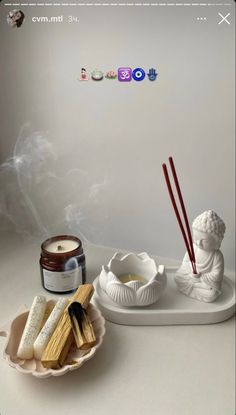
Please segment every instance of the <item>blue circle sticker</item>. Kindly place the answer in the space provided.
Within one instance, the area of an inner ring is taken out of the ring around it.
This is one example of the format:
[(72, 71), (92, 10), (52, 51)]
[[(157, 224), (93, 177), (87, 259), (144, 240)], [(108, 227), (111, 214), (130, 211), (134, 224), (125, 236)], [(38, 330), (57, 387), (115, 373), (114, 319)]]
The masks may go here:
[(142, 81), (145, 77), (145, 71), (141, 68), (135, 68), (132, 73), (132, 76), (135, 81)]

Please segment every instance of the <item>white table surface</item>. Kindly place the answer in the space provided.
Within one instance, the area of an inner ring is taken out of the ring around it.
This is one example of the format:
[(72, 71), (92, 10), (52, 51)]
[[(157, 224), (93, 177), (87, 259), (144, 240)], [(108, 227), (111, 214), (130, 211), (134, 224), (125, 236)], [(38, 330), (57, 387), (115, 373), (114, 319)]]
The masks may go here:
[[(106, 322), (106, 333), (103, 344), (95, 356), (81, 368), (64, 376), (56, 378), (39, 379), (19, 373), (8, 365), (2, 357), (5, 339), (0, 337), (0, 415), (7, 415), (77, 414), (90, 415), (209, 415), (235, 415), (235, 326), (234, 317), (224, 322), (212, 325), (182, 326), (123, 326)], [(50, 298), (50, 294), (42, 288), (38, 266), (40, 247), (34, 242), (24, 241), (18, 236), (5, 233), (0, 236), (0, 326), (14, 316), (23, 304), (30, 306), (34, 295), (41, 293)], [(88, 282), (92, 282), (99, 272), (102, 264), (107, 263), (115, 250), (111, 249), (91, 246), (86, 251)]]

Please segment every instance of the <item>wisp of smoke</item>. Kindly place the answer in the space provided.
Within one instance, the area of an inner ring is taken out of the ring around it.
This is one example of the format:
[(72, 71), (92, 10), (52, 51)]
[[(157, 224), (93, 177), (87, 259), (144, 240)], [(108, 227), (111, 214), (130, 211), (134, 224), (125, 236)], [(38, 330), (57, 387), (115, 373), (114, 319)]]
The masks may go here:
[(43, 239), (56, 234), (65, 233), (71, 233), (77, 235), (84, 241), (96, 242), (96, 236), (101, 234), (103, 220), (107, 215), (106, 208), (103, 204), (103, 195), (109, 184), (107, 178), (102, 177), (99, 181), (94, 179), (86, 172), (75, 166), (64, 166), (63, 157), (59, 157), (54, 150), (53, 146), (44, 133), (34, 131), (28, 123), (22, 127), (14, 148), (13, 156), (4, 162), (0, 167), (0, 183), (1, 187), (0, 200), (0, 215), (8, 219), (14, 226), (16, 231), (31, 237), (35, 236)]

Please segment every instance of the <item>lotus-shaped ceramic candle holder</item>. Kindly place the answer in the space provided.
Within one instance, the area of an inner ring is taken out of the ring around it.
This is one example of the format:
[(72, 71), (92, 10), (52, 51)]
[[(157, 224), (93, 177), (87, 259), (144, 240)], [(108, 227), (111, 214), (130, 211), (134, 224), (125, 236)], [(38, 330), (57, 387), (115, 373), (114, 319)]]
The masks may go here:
[(166, 286), (167, 280), (165, 273), (165, 269), (163, 265), (157, 266), (154, 260), (150, 258), (147, 253), (134, 254), (134, 253), (125, 254), (120, 253), (116, 253), (112, 258), (107, 266), (103, 266), (99, 278), (99, 282), (101, 287), (114, 302), (122, 306), (147, 306), (157, 301), (161, 296)]
[[(94, 329), (94, 331), (96, 338), (96, 344), (90, 349), (86, 351), (81, 351), (72, 346), (71, 350), (70, 350), (66, 361), (64, 365), (61, 369), (45, 369), (40, 361), (35, 359), (26, 360), (22, 360), (17, 357), (17, 350), (27, 318), (29, 310), (22, 310), (13, 321), (8, 323), (0, 329), (0, 336), (7, 337), (6, 344), (3, 354), (9, 365), (18, 371), (25, 374), (29, 374), (39, 378), (46, 378), (52, 376), (60, 376), (70, 371), (77, 369), (82, 366), (85, 362), (93, 357), (99, 347), (101, 346), (105, 332), (105, 321), (100, 312), (95, 306), (90, 303), (87, 310), (89, 316)], [(55, 304), (54, 299), (49, 301)]]

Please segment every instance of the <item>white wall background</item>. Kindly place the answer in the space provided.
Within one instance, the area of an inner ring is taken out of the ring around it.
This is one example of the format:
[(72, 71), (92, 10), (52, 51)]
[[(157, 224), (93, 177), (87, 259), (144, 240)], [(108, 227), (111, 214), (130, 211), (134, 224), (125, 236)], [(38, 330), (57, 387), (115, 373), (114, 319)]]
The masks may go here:
[[(203, 9), (208, 21), (202, 24), (195, 18), (204, 14), (199, 8), (109, 7), (82, 7), (72, 10), (65, 7), (25, 8), (26, 21), (20, 29), (11, 29), (4, 20), (9, 8), (0, 4), (0, 42), (1, 53), (0, 74), (0, 151), (2, 164), (12, 155), (23, 124), (30, 121), (33, 131), (45, 132), (43, 142), (31, 140), (31, 147), (25, 135), (18, 139), (17, 154), (30, 156), (19, 174), (24, 194), (17, 189), (17, 177), (7, 168), (1, 169), (2, 221), (6, 225), (6, 217), (15, 223), (14, 229), (31, 232), (32, 222), (37, 219), (47, 235), (69, 231), (84, 236), (91, 242), (181, 259), (185, 250), (165, 186), (161, 165), (170, 155), (174, 157), (190, 221), (206, 209), (213, 209), (226, 221), (227, 231), (222, 247), (228, 268), (234, 268), (234, 214), (235, 208), (234, 179), (234, 26), (231, 12), (231, 25), (218, 25), (218, 8)], [(124, 84), (117, 81), (79, 82), (80, 68), (110, 70), (121, 66), (157, 68), (159, 75), (158, 81)], [(33, 24), (31, 16), (51, 16), (64, 14), (64, 22), (60, 24)], [(65, 18), (71, 14), (78, 15), (79, 23), (68, 24)], [(36, 210), (36, 217), (29, 208), (29, 201)]]

